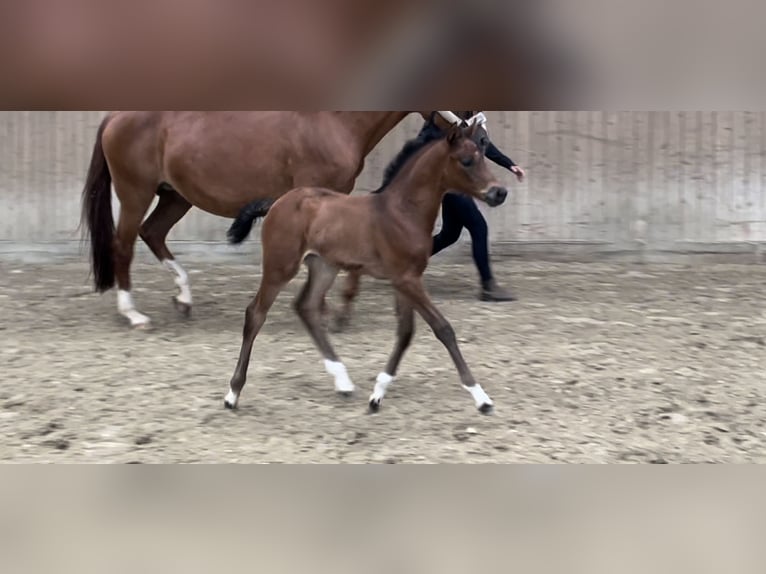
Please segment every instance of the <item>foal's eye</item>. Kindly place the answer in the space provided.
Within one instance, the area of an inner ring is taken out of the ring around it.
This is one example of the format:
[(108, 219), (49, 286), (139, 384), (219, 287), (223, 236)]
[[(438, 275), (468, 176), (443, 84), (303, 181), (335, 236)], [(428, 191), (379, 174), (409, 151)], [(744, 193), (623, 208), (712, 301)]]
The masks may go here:
[(474, 160), (473, 156), (468, 158), (464, 158), (460, 160), (460, 162), (465, 168), (470, 167), (474, 164)]
[(484, 137), (482, 137), (480, 141), (480, 145), (482, 148), (486, 148), (489, 144), (489, 142), (488, 138)]

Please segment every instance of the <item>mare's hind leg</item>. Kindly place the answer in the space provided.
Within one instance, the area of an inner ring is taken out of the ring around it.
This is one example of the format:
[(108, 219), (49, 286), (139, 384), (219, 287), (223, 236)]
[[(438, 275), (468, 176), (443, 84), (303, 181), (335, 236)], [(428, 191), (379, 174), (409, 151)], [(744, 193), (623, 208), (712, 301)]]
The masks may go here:
[(166, 244), (167, 235), (173, 226), (184, 217), (191, 207), (190, 203), (173, 189), (164, 185), (159, 192), (159, 202), (153, 211), (140, 228), (140, 236), (161, 263), (175, 275), (175, 282), (179, 289), (179, 294), (172, 298), (176, 307), (185, 317), (190, 315), (192, 304), (192, 295), (187, 273), (175, 259)]
[(345, 365), (340, 361), (329, 340), (322, 322), (322, 305), (326, 294), (331, 287), (338, 273), (338, 269), (328, 264), (317, 255), (310, 254), (304, 259), (309, 272), (309, 277), (300, 294), (294, 302), (294, 307), (315, 344), (323, 356), (326, 371), (333, 376), (336, 391), (343, 394), (353, 393), (354, 386), (347, 373)]
[(396, 281), (394, 285), (398, 292), (405, 296), (410, 303), (429, 325), (437, 338), (447, 349), (458, 371), (463, 386), (472, 396), (479, 411), (485, 414), (491, 413), (493, 406), (493, 402), (487, 394), (475, 380), (459, 349), (454, 330), (450, 324), (431, 301), (423, 286), (421, 278), (413, 276)]
[(118, 288), (117, 297), (118, 310), (120, 314), (127, 318), (132, 326), (136, 328), (146, 328), (151, 324), (148, 317), (137, 311), (131, 295), (131, 284), (130, 269), (133, 259), (135, 244), (141, 223), (152, 202), (154, 193), (146, 191), (143, 187), (136, 187), (115, 181), (115, 189), (120, 201), (120, 213), (115, 235), (113, 247), (114, 251), (115, 273)]
[(331, 330), (337, 333), (341, 332), (349, 325), (352, 312), (353, 302), (358, 293), (361, 279), (361, 274), (351, 270), (346, 277), (346, 281), (341, 294), (342, 300), (342, 305), (339, 311), (334, 315), (331, 325)]
[(396, 298), (396, 312), (398, 321), (397, 330), (397, 341), (384, 371), (378, 374), (374, 390), (369, 399), (369, 407), (372, 412), (377, 412), (388, 387), (393, 382), (400, 363), (412, 340), (415, 331), (414, 310), (408, 299), (398, 292)]

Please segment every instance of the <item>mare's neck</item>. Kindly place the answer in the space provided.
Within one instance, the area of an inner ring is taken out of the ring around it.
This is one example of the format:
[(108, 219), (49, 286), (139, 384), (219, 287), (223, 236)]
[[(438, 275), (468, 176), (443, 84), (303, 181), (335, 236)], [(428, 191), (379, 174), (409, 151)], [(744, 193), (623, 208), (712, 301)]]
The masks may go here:
[(389, 132), (395, 128), (410, 112), (404, 111), (383, 111), (373, 112), (337, 112), (345, 120), (359, 150), (362, 154), (362, 157), (366, 157)]
[(405, 218), (412, 220), (430, 236), (437, 218), (443, 197), (447, 190), (444, 184), (443, 172), (446, 166), (448, 146), (445, 140), (440, 140), (429, 145), (406, 165), (402, 169), (381, 195)]

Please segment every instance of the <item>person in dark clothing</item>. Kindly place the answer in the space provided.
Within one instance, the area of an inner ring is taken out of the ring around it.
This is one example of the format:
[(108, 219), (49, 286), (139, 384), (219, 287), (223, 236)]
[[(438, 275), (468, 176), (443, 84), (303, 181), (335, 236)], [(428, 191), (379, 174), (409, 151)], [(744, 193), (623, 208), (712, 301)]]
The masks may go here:
[[(446, 193), (442, 203), (442, 229), (433, 239), (433, 256), (458, 241), (463, 228), (467, 229), (471, 237), (473, 259), (480, 275), (481, 287), (479, 298), (483, 301), (512, 301), (516, 298), (509, 292), (498, 285), (491, 271), (489, 252), (488, 229), (487, 223), (473, 198), (457, 193)], [(486, 158), (515, 174), (519, 182), (523, 181), (525, 174), (524, 170), (503, 153), (490, 141), (485, 129), (481, 128), (477, 133), (480, 149), (484, 149)], [(434, 123), (434, 116), (431, 116), (422, 128), (418, 137), (430, 135), (441, 129)], [(465, 120), (473, 116), (477, 112), (457, 112), (458, 117)]]
[[(433, 239), (432, 256), (458, 241), (463, 228), (467, 229), (471, 235), (473, 258), (479, 272), (481, 282), (480, 299), (484, 301), (514, 301), (515, 297), (497, 284), (492, 273), (489, 258), (488, 231), (486, 220), (473, 199), (457, 192), (445, 194), (442, 204), (442, 229)], [(385, 170), (382, 186), (371, 193), (381, 193), (390, 183), (414, 151), (422, 147), (423, 142), (431, 141), (442, 137), (444, 130), (435, 123), (437, 112), (433, 112), (424, 124), (417, 136), (408, 142)], [(525, 176), (525, 171), (498, 149), (490, 140), (485, 127), (481, 125), (474, 134), (475, 141), (488, 159), (515, 174), (518, 180), (522, 181)], [(455, 112), (459, 119), (466, 120), (476, 117), (477, 111)]]

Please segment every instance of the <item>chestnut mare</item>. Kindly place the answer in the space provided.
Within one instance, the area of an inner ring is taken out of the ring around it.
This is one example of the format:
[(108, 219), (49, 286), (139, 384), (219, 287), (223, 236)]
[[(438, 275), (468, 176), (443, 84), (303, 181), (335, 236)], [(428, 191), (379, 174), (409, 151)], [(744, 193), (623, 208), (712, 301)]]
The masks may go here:
[[(82, 198), (82, 219), (90, 236), (90, 255), (95, 287), (98, 292), (104, 292), (117, 285), (118, 311), (135, 327), (148, 327), (150, 319), (137, 310), (132, 299), (130, 270), (136, 240), (139, 235), (155, 255), (175, 277), (180, 293), (172, 299), (179, 311), (188, 316), (191, 310), (192, 296), (188, 276), (166, 245), (166, 237), (173, 226), (194, 206), (216, 215), (235, 218), (245, 206), (259, 199), (276, 199), (290, 189), (299, 186), (328, 186), (343, 193), (350, 193), (370, 151), (411, 112), (240, 112), (126, 111), (110, 113), (100, 124)], [(112, 214), (111, 196), (112, 181), (121, 207), (116, 230)], [(451, 124), (460, 120), (450, 112), (439, 112)], [(160, 201), (149, 217), (143, 221), (156, 195)], [(418, 112), (425, 118), (431, 112)]]
[(420, 149), (413, 149), (411, 158), (403, 164), (383, 193), (351, 196), (321, 187), (300, 187), (288, 192), (275, 202), (265, 216), (262, 229), (262, 268), (260, 288), (247, 309), (239, 358), (224, 403), (227, 408), (235, 408), (245, 384), (253, 343), (279, 293), (297, 274), (304, 261), (310, 276), (294, 303), (294, 308), (323, 357), (326, 371), (334, 377), (336, 391), (346, 394), (355, 390), (345, 368), (331, 345), (321, 319), (322, 302), (340, 270), (348, 270), (391, 281), (395, 291), (398, 320), (397, 341), (384, 371), (379, 374), (368, 405), (372, 411), (377, 411), (414, 333), (414, 311), (420, 314), (449, 352), (465, 389), (470, 392), (481, 413), (492, 411), (493, 401), (475, 380), (459, 349), (453, 328), (431, 301), (423, 285), (422, 277), (431, 255), (432, 233), (444, 194), (449, 190), (457, 190), (496, 206), (505, 200), (508, 191), (496, 183), (479, 147), (473, 140), (476, 124), (467, 129), (453, 124), (445, 137), (421, 141)]

